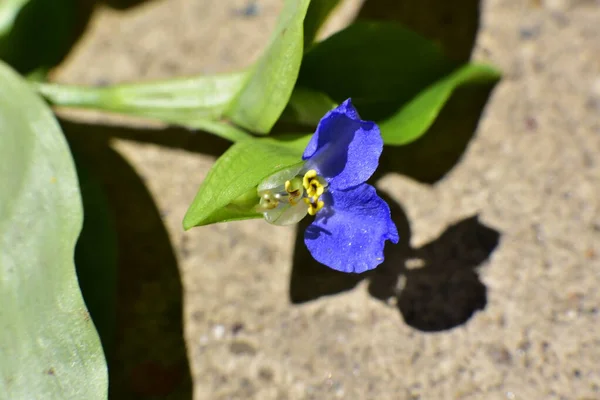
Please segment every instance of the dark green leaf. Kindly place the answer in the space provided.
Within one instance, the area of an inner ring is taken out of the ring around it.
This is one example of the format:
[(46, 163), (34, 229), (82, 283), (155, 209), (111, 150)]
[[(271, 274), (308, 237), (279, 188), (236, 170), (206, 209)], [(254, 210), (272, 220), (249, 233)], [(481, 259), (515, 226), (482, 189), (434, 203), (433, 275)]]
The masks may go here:
[(238, 125), (260, 134), (267, 134), (278, 119), (288, 102), (297, 79), (303, 52), (303, 23), (310, 0), (286, 0), (276, 28), (266, 52), (253, 67), (240, 93), (234, 100), (225, 115)]
[(327, 39), (313, 46), (304, 58), (299, 78), (299, 85), (325, 93), (339, 103), (350, 97), (364, 119), (377, 120), (390, 116), (401, 105), (411, 99), (427, 86), (444, 76), (452, 70), (454, 65), (447, 60), (437, 46), (411, 31), (395, 23), (373, 22), (357, 22)]
[(417, 95), (414, 99), (403, 105), (393, 116), (379, 124), (385, 144), (390, 145), (405, 145), (417, 139), (426, 132), (433, 123), (444, 105), (448, 100), (454, 90), (459, 86), (471, 83), (493, 82), (501, 77), (498, 71), (489, 66), (473, 64), (468, 64), (458, 69), (444, 78), (436, 82)]
[(301, 162), (301, 154), (289, 147), (280, 145), (274, 140), (252, 139), (236, 143), (221, 156), (215, 163), (200, 187), (184, 218), (183, 225), (186, 230), (196, 226), (206, 225), (211, 223), (254, 218), (260, 218), (261, 214), (255, 212), (253, 206), (259, 201), (255, 189), (263, 179), (283, 169)]
[(82, 224), (82, 207), (75, 170), (67, 144), (53, 115), (45, 104), (16, 73), (0, 63), (0, 166), (2, 181), (0, 194), (0, 302), (2, 309), (0, 316), (0, 342), (3, 346), (0, 361), (0, 393), (8, 399), (107, 399), (107, 376), (106, 365), (98, 336), (84, 304), (78, 285), (73, 262), (75, 246)]
[(295, 89), (285, 110), (281, 117), (281, 120), (309, 126), (316, 126), (320, 120), (326, 113), (334, 108), (338, 105), (325, 94), (320, 92), (304, 88), (299, 87)]

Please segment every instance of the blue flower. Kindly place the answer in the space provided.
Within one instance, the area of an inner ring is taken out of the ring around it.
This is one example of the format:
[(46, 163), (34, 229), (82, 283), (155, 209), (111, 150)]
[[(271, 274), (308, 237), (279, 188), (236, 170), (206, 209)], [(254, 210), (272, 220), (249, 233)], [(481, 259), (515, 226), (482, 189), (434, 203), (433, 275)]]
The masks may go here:
[(297, 222), (307, 214), (314, 215), (316, 220), (305, 231), (305, 243), (313, 257), (319, 262), (339, 271), (351, 273), (360, 273), (374, 268), (384, 261), (383, 251), (386, 239), (396, 244), (399, 239), (397, 229), (391, 218), (389, 206), (377, 194), (375, 188), (365, 182), (376, 170), (383, 147), (383, 142), (378, 126), (372, 122), (361, 120), (356, 110), (349, 99), (322, 118), (303, 155), (304, 163), (274, 175), (259, 185), (260, 206), (268, 222), (283, 225)]

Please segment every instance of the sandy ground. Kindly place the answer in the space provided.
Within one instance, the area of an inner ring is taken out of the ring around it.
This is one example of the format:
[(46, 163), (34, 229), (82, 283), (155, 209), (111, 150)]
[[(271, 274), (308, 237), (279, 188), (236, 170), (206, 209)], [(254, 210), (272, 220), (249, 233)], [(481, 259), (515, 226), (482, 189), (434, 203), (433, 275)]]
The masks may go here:
[[(474, 107), (471, 103), (455, 103), (446, 116), (463, 132), (453, 140), (452, 129), (438, 123), (438, 135), (400, 154), (400, 167), (389, 160), (389, 172), (376, 183), (388, 197), (401, 234), (401, 244), (389, 251), (386, 263), (372, 275), (355, 279), (333, 273), (311, 262), (293, 228), (270, 227), (260, 220), (217, 225), (182, 232), (181, 221), (190, 201), (224, 143), (199, 133), (176, 129), (115, 128), (99, 115), (88, 116), (87, 122), (64, 122), (67, 133), (74, 141), (93, 142), (89, 157), (103, 176), (116, 214), (121, 256), (120, 311), (111, 390), (115, 398), (191, 398), (198, 399), (462, 399), (591, 400), (600, 398), (600, 176), (600, 2), (593, 0), (484, 0), (479, 6), (475, 0), (371, 1), (361, 16), (396, 18), (440, 43), (455, 57), (491, 62), (501, 68), (506, 76), (493, 90), (472, 138), (460, 123)], [(228, 0), (154, 0), (123, 9), (99, 6), (75, 49), (55, 74), (56, 81), (93, 84), (231, 71), (250, 65), (261, 52), (281, 7), (281, 0)], [(443, 152), (450, 152), (453, 166), (425, 172), (424, 162), (436, 162)], [(356, 2), (347, 3), (328, 30), (333, 30), (357, 11)], [(434, 142), (439, 153), (418, 155)]]

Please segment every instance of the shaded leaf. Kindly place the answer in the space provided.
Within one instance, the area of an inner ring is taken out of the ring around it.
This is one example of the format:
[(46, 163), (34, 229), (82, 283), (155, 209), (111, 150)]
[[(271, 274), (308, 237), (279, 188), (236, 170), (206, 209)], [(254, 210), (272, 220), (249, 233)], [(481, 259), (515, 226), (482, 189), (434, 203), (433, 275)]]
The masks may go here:
[(76, 174), (67, 144), (53, 115), (44, 103), (16, 73), (0, 63), (0, 124), (2, 131), (0, 138), (0, 174), (3, 178), (0, 193), (0, 299), (3, 308), (0, 317), (0, 342), (3, 348), (0, 363), (0, 393), (11, 399), (81, 399), (83, 392), (86, 399), (105, 399), (107, 391), (107, 370), (98, 336), (84, 304), (77, 282), (73, 260), (76, 241), (82, 227), (82, 210)]
[(184, 218), (183, 225), (186, 230), (196, 226), (206, 225), (211, 223), (254, 218), (261, 218), (262, 215), (254, 211), (254, 207), (258, 202), (256, 188), (263, 179), (283, 169), (301, 162), (301, 154), (272, 140), (252, 139), (236, 143), (221, 156), (212, 167), (199, 189)]
[(474, 64), (468, 64), (458, 69), (444, 78), (436, 82), (417, 95), (414, 99), (403, 105), (393, 116), (379, 124), (385, 144), (390, 145), (402, 145), (407, 144), (417, 139), (426, 132), (433, 123), (444, 105), (448, 100), (454, 90), (459, 86), (471, 83), (492, 82), (500, 78), (500, 73), (492, 67)]
[(413, 32), (395, 23), (381, 22), (357, 22), (312, 47), (304, 57), (298, 83), (301, 86), (325, 93), (339, 103), (350, 97), (364, 120), (379, 120), (389, 116), (397, 110), (399, 106), (410, 100), (424, 88), (449, 73), (455, 66), (447, 60), (437, 46)]
[(326, 94), (309, 89), (299, 87), (294, 89), (293, 93), (285, 110), (281, 117), (281, 121), (291, 122), (311, 126), (316, 126), (320, 120), (326, 113), (339, 105), (326, 95)]
[(278, 119), (288, 102), (297, 79), (303, 52), (303, 22), (310, 0), (286, 0), (285, 4), (270, 42), (266, 51), (257, 63), (253, 66), (241, 91), (227, 110), (225, 115), (238, 125), (259, 134), (267, 134)]

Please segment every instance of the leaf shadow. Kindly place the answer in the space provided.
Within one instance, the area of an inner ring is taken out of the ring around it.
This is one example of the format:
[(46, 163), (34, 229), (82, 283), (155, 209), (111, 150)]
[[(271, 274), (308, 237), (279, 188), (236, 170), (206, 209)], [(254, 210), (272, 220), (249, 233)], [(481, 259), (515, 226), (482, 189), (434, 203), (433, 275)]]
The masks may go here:
[(489, 97), (495, 84), (481, 84), (478, 85), (459, 87), (444, 106), (435, 121), (425, 134), (415, 141), (403, 146), (387, 146), (380, 159), (380, 166), (374, 176), (374, 180), (378, 180), (386, 174), (391, 172), (410, 177), (422, 183), (433, 184), (441, 179), (459, 162), (468, 146), (473, 138)]
[(0, 39), (0, 57), (22, 74), (40, 73), (44, 74), (51, 68), (59, 64), (65, 57), (83, 33), (91, 17), (94, 6), (94, 1), (64, 0), (30, 0), (20, 11), (15, 19), (13, 27), (7, 35)]
[(469, 60), (474, 45), (479, 23), (479, 12), (480, 0), (461, 0), (450, 2), (443, 0), (368, 0), (363, 3), (356, 19), (362, 19), (398, 22), (439, 45), (447, 56), (458, 62), (465, 62)]
[(89, 173), (94, 175), (102, 185), (111, 211), (117, 235), (117, 250), (118, 254), (116, 300), (107, 299), (106, 308), (116, 305), (116, 309), (101, 311), (116, 313), (112, 349), (105, 349), (109, 368), (109, 399), (153, 398), (192, 399), (192, 383), (183, 332), (183, 300), (181, 279), (175, 254), (160, 214), (151, 195), (141, 179), (129, 163), (109, 146), (109, 134), (102, 134), (112, 128), (73, 123), (62, 120), (61, 124), (77, 159), (84, 160)]
[(361, 274), (348, 274), (332, 270), (320, 264), (311, 257), (304, 243), (302, 233), (310, 221), (298, 226), (290, 284), (290, 299), (293, 304), (299, 304), (322, 297), (350, 290), (363, 280), (368, 281), (368, 289), (371, 296), (388, 304), (395, 303), (405, 322), (411, 327), (426, 332), (449, 330), (467, 322), (474, 313), (485, 308), (487, 301), (486, 287), (479, 278), (477, 270), (489, 257), (499, 243), (500, 235), (498, 231), (479, 222), (477, 215), (464, 219), (449, 227), (436, 239), (418, 248), (410, 247), (410, 224), (401, 206), (383, 192), (379, 193), (390, 206), (392, 215), (400, 234), (400, 244), (386, 246), (384, 263), (374, 270)]

